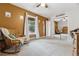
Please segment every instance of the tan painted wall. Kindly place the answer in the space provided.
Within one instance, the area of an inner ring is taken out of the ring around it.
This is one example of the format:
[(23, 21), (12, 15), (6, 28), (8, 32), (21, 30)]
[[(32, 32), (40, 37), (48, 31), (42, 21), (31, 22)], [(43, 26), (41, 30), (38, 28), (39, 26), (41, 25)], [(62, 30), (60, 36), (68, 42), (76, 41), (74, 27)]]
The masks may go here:
[[(24, 23), (24, 19), (20, 19), (20, 16), (24, 16), (25, 18), (25, 14), (26, 12), (30, 15), (34, 16), (38, 16), (39, 21), (40, 20), (39, 24), (39, 28), (40, 36), (45, 36), (45, 32), (43, 32), (43, 20), (45, 22), (47, 18), (41, 16), (26, 10), (20, 8), (10, 4), (6, 3), (7, 4), (0, 3), (0, 27), (4, 27), (9, 29), (10, 31), (14, 33), (18, 36), (19, 35), (23, 35)], [(11, 12), (12, 16), (10, 17), (5, 17), (5, 13), (6, 11)], [(27, 15), (26, 14), (26, 16), (27, 16)]]

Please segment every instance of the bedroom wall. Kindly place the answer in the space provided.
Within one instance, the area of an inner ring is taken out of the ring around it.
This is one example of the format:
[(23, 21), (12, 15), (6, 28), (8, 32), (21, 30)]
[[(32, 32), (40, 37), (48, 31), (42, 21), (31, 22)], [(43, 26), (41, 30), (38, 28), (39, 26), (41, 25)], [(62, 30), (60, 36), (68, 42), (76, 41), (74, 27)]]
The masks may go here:
[(79, 15), (78, 11), (79, 13), (79, 8), (77, 9), (72, 10), (74, 11), (66, 12), (66, 13), (68, 16), (69, 23), (69, 27), (70, 31), (74, 29), (79, 28)]
[(67, 12), (66, 13), (67, 17), (68, 15), (68, 20), (69, 32), (69, 39), (72, 40), (73, 40), (70, 35), (70, 31), (75, 29), (79, 28), (79, 15), (78, 11), (79, 13), (79, 8), (76, 8), (71, 11)]
[[(27, 13), (30, 15), (34, 16), (38, 16), (39, 21), (40, 19), (39, 26), (39, 30), (40, 36), (45, 36), (46, 34), (43, 30), (43, 26), (44, 28), (43, 23), (43, 21), (45, 25), (46, 23), (46, 19), (48, 19), (44, 17), (29, 11), (15, 6), (11, 4), (5, 3), (7, 4), (0, 3), (0, 27), (5, 27), (9, 29), (10, 31), (14, 33), (18, 36), (23, 35), (24, 27), (24, 20), (26, 19), (20, 19), (20, 16), (24, 16), (22, 17), (25, 18), (25, 16), (28, 16), (24, 14)], [(11, 12), (11, 15), (13, 16), (9, 17), (5, 17), (5, 13), (6, 11)]]
[[(68, 33), (69, 37), (68, 35), (68, 41), (72, 41), (74, 39), (71, 38), (70, 31), (75, 29), (79, 28), (79, 15), (78, 11), (79, 13), (79, 8), (75, 8), (75, 9), (68, 11), (67, 11), (64, 13), (68, 16), (67, 20), (68, 18)], [(51, 30), (52, 31), (54, 29), (53, 27)], [(54, 34), (52, 32), (50, 33)], [(52, 17), (52, 19), (53, 19), (53, 18)]]
[[(21, 9), (9, 4), (1, 4), (0, 2), (0, 27), (4, 27), (8, 29), (12, 32), (16, 34), (17, 35), (22, 35), (23, 33), (23, 23), (24, 19), (20, 19), (20, 15), (23, 16), (24, 16), (25, 11), (22, 9)], [(11, 17), (5, 17), (5, 13), (6, 11), (9, 12), (11, 12)]]

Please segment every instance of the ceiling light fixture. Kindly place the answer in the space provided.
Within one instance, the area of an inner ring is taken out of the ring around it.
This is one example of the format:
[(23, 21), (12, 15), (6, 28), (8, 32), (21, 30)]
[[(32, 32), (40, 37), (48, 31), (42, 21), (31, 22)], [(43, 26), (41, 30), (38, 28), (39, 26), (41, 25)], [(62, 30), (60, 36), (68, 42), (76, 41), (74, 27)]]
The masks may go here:
[(39, 5), (38, 3), (36, 7), (43, 7), (48, 8), (48, 5), (45, 3), (39, 3)]

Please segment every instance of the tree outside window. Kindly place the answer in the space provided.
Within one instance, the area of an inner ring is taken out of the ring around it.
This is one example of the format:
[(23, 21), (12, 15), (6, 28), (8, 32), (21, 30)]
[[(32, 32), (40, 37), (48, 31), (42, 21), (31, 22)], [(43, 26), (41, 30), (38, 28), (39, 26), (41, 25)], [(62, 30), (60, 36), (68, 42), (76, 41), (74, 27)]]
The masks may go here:
[(29, 24), (28, 22), (29, 26), (29, 31), (30, 33), (34, 33), (35, 31), (35, 19), (34, 18), (30, 18), (29, 16), (28, 20)]

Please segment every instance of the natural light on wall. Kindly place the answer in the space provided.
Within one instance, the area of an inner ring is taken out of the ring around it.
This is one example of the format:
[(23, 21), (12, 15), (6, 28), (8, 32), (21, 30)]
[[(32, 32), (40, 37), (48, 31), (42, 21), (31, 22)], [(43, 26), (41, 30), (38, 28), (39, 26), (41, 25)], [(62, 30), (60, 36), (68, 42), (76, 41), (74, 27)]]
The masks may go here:
[(24, 16), (20, 15), (20, 19), (23, 20), (24, 18)]

